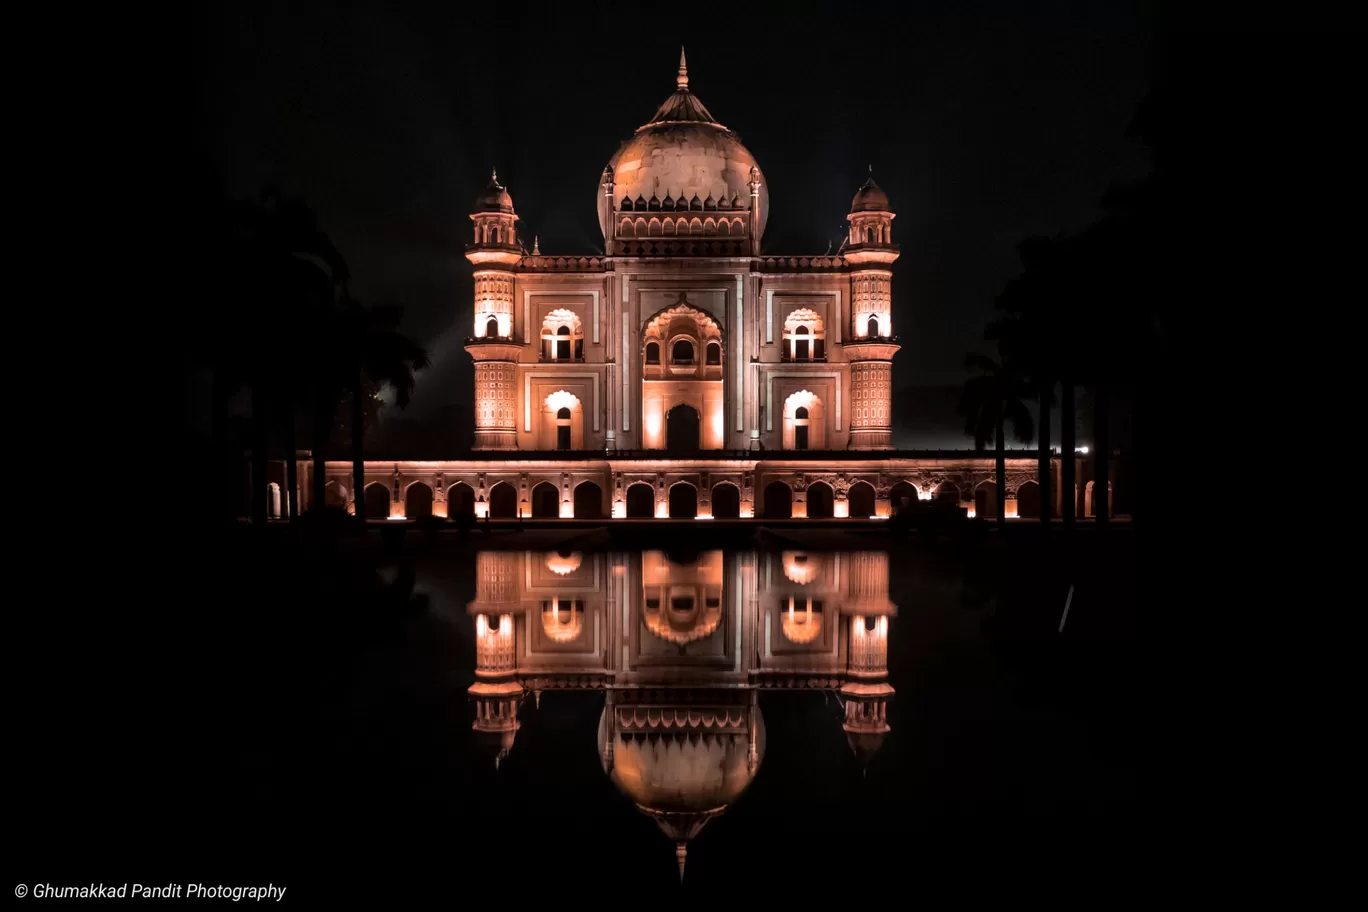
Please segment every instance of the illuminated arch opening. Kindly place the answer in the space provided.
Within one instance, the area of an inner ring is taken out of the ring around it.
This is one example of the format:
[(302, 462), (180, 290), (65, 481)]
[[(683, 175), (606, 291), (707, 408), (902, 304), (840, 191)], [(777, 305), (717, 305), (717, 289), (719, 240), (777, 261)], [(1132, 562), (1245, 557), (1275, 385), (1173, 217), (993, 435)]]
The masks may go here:
[(565, 390), (558, 390), (545, 397), (540, 417), (540, 449), (579, 450), (584, 448), (583, 431), (583, 406), (578, 397)]
[(541, 354), (541, 361), (583, 361), (583, 332), (581, 320), (577, 314), (568, 309), (558, 308), (547, 314), (542, 323), (540, 335), (542, 349)]
[(783, 408), (783, 448), (791, 450), (825, 449), (827, 444), (823, 403), (815, 394), (807, 390), (801, 390), (790, 395), (785, 401)]
[(542, 628), (548, 638), (557, 643), (569, 643), (577, 641), (583, 632), (584, 610), (583, 601), (568, 598), (553, 597), (542, 601)]
[(786, 639), (795, 644), (805, 644), (813, 642), (821, 635), (823, 605), (822, 601), (807, 597), (801, 598), (790, 596), (786, 600), (781, 620), (781, 629)]
[(801, 308), (791, 312), (785, 319), (783, 338), (783, 360), (798, 361), (825, 360), (825, 327), (820, 315), (808, 308)]

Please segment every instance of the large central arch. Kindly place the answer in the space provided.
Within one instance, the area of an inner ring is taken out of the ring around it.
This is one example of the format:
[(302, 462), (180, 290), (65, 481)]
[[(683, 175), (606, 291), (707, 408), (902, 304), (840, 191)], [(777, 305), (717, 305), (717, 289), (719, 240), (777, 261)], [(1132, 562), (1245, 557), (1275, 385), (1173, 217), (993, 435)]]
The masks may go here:
[[(689, 452), (699, 449), (721, 449), (725, 447), (725, 433), (723, 380), (726, 359), (725, 342), (720, 325), (708, 312), (688, 303), (686, 293), (680, 293), (678, 302), (657, 312), (642, 327), (640, 357), (641, 367), (642, 446), (646, 449), (667, 449), (678, 452)], [(697, 445), (690, 446), (693, 430), (683, 428), (685, 422), (697, 425)], [(689, 422), (681, 406), (694, 411), (694, 422)], [(690, 438), (679, 445), (675, 438), (684, 433)]]

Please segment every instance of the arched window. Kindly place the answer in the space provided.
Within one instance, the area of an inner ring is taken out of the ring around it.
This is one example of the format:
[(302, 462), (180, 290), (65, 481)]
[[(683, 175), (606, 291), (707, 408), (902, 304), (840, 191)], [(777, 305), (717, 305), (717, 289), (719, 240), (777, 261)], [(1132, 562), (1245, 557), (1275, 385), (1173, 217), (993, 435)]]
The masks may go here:
[(869, 318), (867, 328), (867, 336), (871, 338), (876, 338), (880, 337), (880, 326), (877, 316), (871, 315)]
[(721, 365), (721, 353), (720, 344), (714, 341), (709, 343), (706, 348), (706, 365)]
[(788, 314), (784, 324), (784, 333), (782, 355), (783, 360), (796, 361), (825, 360), (824, 342), (825, 338), (825, 330), (821, 316), (810, 308), (801, 308)]
[(865, 243), (872, 243), (874, 239), (874, 235), (872, 227), (865, 227)]
[(561, 407), (556, 414), (557, 436), (557, 450), (571, 450), (571, 410), (567, 407)]
[(582, 360), (583, 352), (583, 332), (579, 316), (571, 310), (559, 308), (548, 313), (543, 321), (541, 329), (542, 361), (559, 361)]
[(497, 318), (491, 316), (486, 323), (486, 337), (495, 338), (500, 337), (498, 322)]
[(691, 341), (685, 339), (681, 339), (672, 344), (671, 363), (685, 365), (694, 363), (694, 347)]
[(651, 365), (656, 365), (660, 364), (660, 348), (657, 342), (652, 341), (647, 343), (645, 351), (645, 356), (646, 364)]

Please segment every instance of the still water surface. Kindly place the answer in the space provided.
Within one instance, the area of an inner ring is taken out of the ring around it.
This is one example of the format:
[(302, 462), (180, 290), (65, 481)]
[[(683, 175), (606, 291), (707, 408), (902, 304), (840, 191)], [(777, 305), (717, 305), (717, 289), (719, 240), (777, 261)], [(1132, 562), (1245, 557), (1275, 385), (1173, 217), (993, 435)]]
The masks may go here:
[[(819, 551), (781, 543), (771, 548), (603, 551), (496, 550), (456, 537), (406, 535), (317, 546), (308, 539), (232, 540), (201, 548), (162, 580), (176, 611), (166, 620), (127, 609), (109, 614), (122, 628), (136, 623), (139, 648), (92, 652), (101, 685), (90, 689), (50, 675), (44, 687), (70, 695), (29, 741), (42, 750), (45, 814), (31, 816), (33, 857), (72, 859), (72, 873), (89, 880), (94, 857), (115, 877), (210, 878), (227, 883), (274, 879), (307, 902), (409, 909), (432, 896), (453, 907), (520, 904), (547, 896), (614, 904), (686, 896), (743, 901), (796, 893), (800, 905), (951, 895), (972, 887), (1011, 897), (1115, 878), (1153, 850), (1135, 816), (1144, 696), (1160, 674), (1133, 643), (1135, 573), (1129, 550), (1118, 537), (880, 540), (884, 550)], [(1057, 629), (1069, 588), (1075, 589), (1066, 630)]]
[[(863, 863), (897, 866), (911, 851), (937, 867), (983, 857), (1005, 867), (1039, 868), (1054, 847), (1087, 855), (1133, 799), (1133, 773), (1125, 735), (1126, 698), (1069, 652), (1089, 649), (1088, 635), (1056, 630), (1067, 589), (1011, 580), (1026, 567), (985, 565), (961, 554), (783, 551), (489, 552), (476, 554), (453, 589), (451, 567), (428, 573), (416, 566), (417, 588), (433, 599), (433, 608), (467, 625), (475, 647), (460, 675), (467, 685), (470, 740), (464, 755), (482, 826), (516, 839), (531, 837), (567, 863), (605, 851), (634, 863), (618, 876), (623, 884), (720, 883), (735, 881), (734, 854), (794, 846), (788, 864), (842, 865), (841, 844), (857, 843)], [(1089, 612), (1104, 610), (1094, 586)], [(473, 582), (473, 598), (456, 594)]]

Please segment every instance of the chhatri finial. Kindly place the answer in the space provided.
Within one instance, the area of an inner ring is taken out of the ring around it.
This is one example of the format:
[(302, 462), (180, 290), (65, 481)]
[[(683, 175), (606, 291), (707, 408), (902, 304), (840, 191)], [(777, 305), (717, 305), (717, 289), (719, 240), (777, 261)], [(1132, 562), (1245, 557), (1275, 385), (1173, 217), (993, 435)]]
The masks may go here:
[(491, 170), (491, 184), (498, 186), (497, 168), (493, 167)]
[[(532, 251), (532, 255), (536, 256), (540, 256), (539, 245), (539, 236), (534, 234), (534, 243)], [(537, 706), (539, 709), (540, 694), (539, 690), (535, 693)]]
[(676, 854), (680, 880), (682, 884), (684, 878), (687, 852), (687, 842), (683, 841), (678, 841), (676, 847)]
[(688, 73), (684, 47), (681, 44), (681, 49), (680, 60), (677, 78), (677, 87), (681, 90), (687, 90), (688, 86)]

